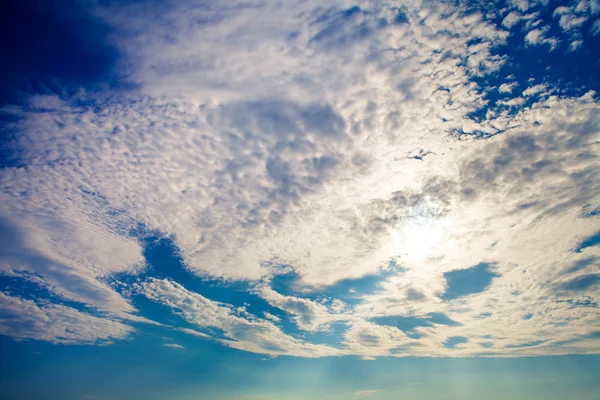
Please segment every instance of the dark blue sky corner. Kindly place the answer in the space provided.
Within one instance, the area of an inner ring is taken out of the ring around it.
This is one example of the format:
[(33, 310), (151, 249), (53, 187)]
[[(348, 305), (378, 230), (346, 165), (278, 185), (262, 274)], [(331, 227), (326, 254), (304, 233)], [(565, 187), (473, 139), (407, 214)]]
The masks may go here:
[(111, 88), (123, 83), (116, 69), (119, 56), (117, 49), (112, 46), (109, 39), (112, 29), (90, 13), (82, 3), (69, 0), (58, 3), (43, 1), (24, 1), (8, 0), (2, 2), (0, 16), (0, 45), (8, 55), (0, 65), (0, 73), (3, 77), (0, 84), (0, 104), (22, 103), (31, 94), (52, 94), (69, 96), (82, 88), (89, 90)]
[(17, 139), (18, 129), (14, 124), (20, 118), (19, 113), (11, 112), (11, 107), (21, 106), (28, 110), (31, 106), (30, 95), (53, 95), (66, 100), (84, 102), (95, 101), (92, 96), (78, 99), (77, 93), (83, 89), (89, 93), (100, 93), (113, 90), (130, 89), (134, 87), (117, 68), (121, 57), (109, 38), (113, 30), (92, 14), (85, 4), (72, 0), (53, 2), (41, 0), (5, 0), (0, 3), (0, 47), (3, 53), (3, 59), (0, 63), (0, 144), (0, 167), (19, 166)]

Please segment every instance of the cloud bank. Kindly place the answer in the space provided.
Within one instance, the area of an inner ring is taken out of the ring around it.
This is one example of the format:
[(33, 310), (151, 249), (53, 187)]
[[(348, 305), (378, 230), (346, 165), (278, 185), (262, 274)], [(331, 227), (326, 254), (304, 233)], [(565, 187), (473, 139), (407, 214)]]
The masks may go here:
[[(0, 333), (18, 339), (46, 340), (55, 343), (97, 344), (128, 337), (151, 322), (136, 303), (136, 295), (163, 305), (190, 325), (179, 329), (198, 338), (258, 354), (310, 357), (355, 355), (369, 359), (380, 356), (508, 356), (597, 353), (600, 346), (598, 212), (600, 205), (600, 108), (596, 92), (583, 84), (577, 92), (543, 76), (519, 81), (510, 71), (518, 61), (504, 48), (515, 39), (522, 48), (550, 44), (544, 51), (559, 58), (597, 41), (598, 3), (590, 0), (559, 7), (552, 2), (517, 2), (505, 8), (430, 2), (337, 2), (328, 8), (312, 1), (209, 4), (181, 1), (152, 5), (94, 4), (85, 11), (113, 28), (107, 41), (120, 52), (119, 71), (128, 88), (30, 94), (26, 104), (3, 106), (13, 159), (0, 170), (0, 273), (12, 282), (1, 295)], [(243, 305), (215, 301), (168, 277), (153, 277), (144, 256), (144, 239), (155, 235), (172, 240), (187, 270), (201, 278), (246, 283), (252, 296), (272, 307), (261, 315), (249, 312)], [(47, 291), (46, 299), (30, 298), (14, 288), (27, 284)], [(296, 277), (284, 288), (274, 284), (284, 275)], [(114, 284), (125, 275), (138, 280), (133, 284)], [(319, 333), (329, 333), (335, 340), (317, 340)], [(377, 283), (368, 288), (362, 284), (370, 277)]]

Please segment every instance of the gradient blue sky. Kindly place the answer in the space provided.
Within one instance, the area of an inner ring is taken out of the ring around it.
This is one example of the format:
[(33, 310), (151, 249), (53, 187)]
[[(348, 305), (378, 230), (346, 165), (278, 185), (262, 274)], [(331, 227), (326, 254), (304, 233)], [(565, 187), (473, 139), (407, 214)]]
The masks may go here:
[(303, 1), (28, 1), (4, 1), (0, 7), (0, 248), (0, 400), (303, 399), (599, 399), (600, 387), (600, 99), (600, 4), (599, 0), (421, 1)]

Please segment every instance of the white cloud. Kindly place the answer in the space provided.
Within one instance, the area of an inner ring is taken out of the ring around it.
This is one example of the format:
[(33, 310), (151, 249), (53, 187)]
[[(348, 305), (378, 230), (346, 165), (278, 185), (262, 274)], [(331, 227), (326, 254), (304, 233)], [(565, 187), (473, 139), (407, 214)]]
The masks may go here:
[(279, 317), (268, 312), (264, 312), (263, 314), (265, 318), (272, 321), (276, 323), (280, 322), (281, 320)]
[(554, 18), (558, 19), (558, 23), (562, 30), (569, 35), (574, 44), (581, 42), (581, 45), (571, 45), (572, 50), (583, 44), (582, 26), (600, 11), (600, 4), (595, 0), (592, 1), (582, 0), (567, 6), (560, 6), (555, 9), (553, 13)]
[(598, 35), (596, 34), (600, 33), (600, 19), (597, 20), (593, 22), (591, 29), (590, 27), (590, 33), (593, 35)]
[(522, 94), (523, 96), (528, 97), (530, 96), (539, 94), (547, 91), (548, 87), (544, 84), (536, 84), (538, 85), (531, 86), (524, 90)]
[(512, 83), (505, 83), (501, 84), (498, 90), (502, 93), (511, 93), (518, 85), (518, 83), (514, 82), (510, 82)]
[(205, 339), (213, 339), (210, 335), (187, 328), (179, 328), (180, 331), (197, 337)]
[[(327, 356), (342, 354), (338, 350), (322, 345), (315, 345), (298, 340), (286, 334), (270, 321), (250, 316), (236, 314), (229, 305), (215, 302), (208, 299), (199, 294), (189, 291), (179, 284), (168, 280), (151, 279), (140, 286), (139, 290), (151, 300), (162, 303), (181, 315), (189, 322), (199, 327), (206, 328), (218, 328), (224, 332), (225, 337), (217, 340), (223, 344), (231, 347), (252, 352), (276, 356), (290, 354), (307, 357)], [(188, 334), (192, 330), (186, 330)]]
[(581, 40), (574, 40), (574, 41), (570, 43), (569, 48), (570, 51), (576, 51), (582, 47), (583, 45), (583, 41)]
[[(514, 7), (522, 11), (527, 11), (530, 7), (530, 2), (527, 0), (509, 0), (508, 3), (510, 4)], [(531, 2), (535, 4), (535, 1)]]
[[(597, 309), (582, 305), (598, 301), (597, 286), (569, 289), (592, 273), (598, 247), (572, 252), (577, 243), (597, 231), (597, 220), (580, 216), (583, 205), (599, 203), (598, 169), (599, 107), (592, 92), (580, 98), (558, 98), (551, 82), (526, 88), (519, 96), (512, 78), (497, 89), (514, 96), (480, 122), (468, 116), (486, 105), (487, 89), (472, 78), (498, 72), (508, 57), (496, 55), (493, 47), (505, 43), (508, 33), (459, 5), (405, 2), (406, 22), (393, 23), (397, 10), (377, 2), (361, 4), (362, 9), (344, 13), (342, 5), (324, 11), (313, 1), (282, 7), (268, 0), (243, 9), (220, 3), (209, 8), (186, 1), (169, 3), (161, 15), (135, 5), (99, 8), (94, 11), (114, 28), (114, 39), (122, 55), (124, 76), (138, 85), (137, 91), (99, 95), (82, 91), (70, 97), (34, 95), (27, 107), (5, 109), (16, 117), (18, 164), (0, 171), (1, 273), (42, 285), (58, 297), (87, 306), (103, 317), (94, 317), (73, 309), (5, 296), (9, 309), (30, 308), (32, 318), (10, 311), (14, 323), (0, 325), (7, 336), (61, 342), (98, 343), (126, 337), (133, 329), (122, 321), (143, 321), (131, 301), (105, 282), (114, 273), (137, 274), (146, 267), (139, 235), (154, 234), (172, 239), (186, 268), (198, 276), (250, 282), (254, 293), (292, 320), (299, 332), (284, 332), (280, 318), (264, 311), (263, 318), (210, 299), (168, 279), (142, 279), (136, 292), (169, 307), (195, 328), (180, 327), (180, 331), (258, 354), (312, 357), (352, 354), (367, 358), (382, 356), (464, 356), (484, 353), (505, 356), (596, 352), (598, 347), (590, 334), (598, 325)], [(364, 293), (359, 285), (350, 289), (355, 305), (331, 295), (317, 300), (280, 293), (269, 286), (273, 276), (283, 272), (298, 275), (297, 293), (316, 292), (341, 280), (385, 273), (379, 291)], [(448, 286), (443, 273), (468, 268), (483, 262), (493, 263), (498, 275), (485, 291), (449, 301), (440, 298)], [(522, 17), (528, 22), (527, 45), (558, 45), (534, 13)], [(373, 322), (376, 317), (411, 317), (423, 323), (413, 330)], [(342, 326), (338, 344), (311, 344), (311, 334), (329, 332), (335, 322)], [(467, 342), (448, 349), (444, 346), (451, 337), (464, 337)], [(502, 22), (508, 29), (517, 23), (513, 11)], [(529, 10), (531, 2), (515, 2), (514, 9)], [(64, 319), (76, 327), (61, 330)], [(98, 327), (92, 332), (80, 320)], [(491, 138), (474, 139), (482, 131)], [(440, 314), (453, 322), (439, 323)]]
[(343, 303), (338, 299), (330, 308), (318, 302), (302, 298), (282, 295), (267, 287), (264, 286), (259, 289), (258, 294), (263, 298), (271, 305), (280, 309), (292, 315), (295, 322), (300, 328), (306, 331), (315, 331), (327, 329), (331, 322), (352, 319), (352, 316), (340, 314), (345, 308)]
[(503, 22), (502, 20), (502, 25), (508, 29), (510, 29), (515, 25), (521, 20), (522, 16), (519, 12), (515, 11), (512, 11), (504, 17)]
[(168, 343), (161, 345), (164, 347), (166, 347), (178, 349), (184, 349), (185, 347), (181, 345), (172, 343)]
[[(277, 59), (276, 68), (246, 74), (222, 68), (205, 70), (203, 62), (189, 64), (193, 72), (176, 75), (196, 92), (210, 95), (201, 82), (192, 80), (198, 75), (214, 83), (211, 72), (258, 82), (250, 84), (267, 88), (293, 69), (284, 59), (304, 64), (297, 72), (298, 87), (306, 87), (303, 76), (331, 86), (331, 102), (320, 95), (299, 95), (293, 85), (283, 82), (287, 95), (302, 101), (273, 98), (255, 100), (265, 95), (238, 84), (234, 101), (220, 105), (217, 95), (199, 109), (196, 103), (179, 100), (129, 99), (92, 108), (70, 107), (64, 103), (42, 112), (20, 114), (26, 118), (19, 127), (23, 132), (23, 161), (37, 159), (40, 154), (52, 154), (46, 164), (32, 167), (25, 178), (15, 178), (22, 170), (5, 170), (6, 180), (38, 187), (31, 175), (52, 179), (52, 193), (68, 193), (75, 201), (73, 214), (61, 213), (71, 224), (94, 216), (94, 229), (106, 235), (117, 233), (124, 237), (129, 224), (142, 223), (150, 229), (172, 234), (188, 267), (201, 273), (232, 278), (257, 279), (270, 272), (261, 267), (265, 260), (285, 260), (306, 272), (306, 279), (327, 269), (332, 275), (321, 284), (374, 271), (391, 256), (374, 250), (373, 244), (348, 242), (346, 237), (332, 237), (327, 229), (321, 247), (308, 242), (323, 207), (333, 207), (344, 198), (334, 192), (348, 189), (344, 181), (372, 174), (388, 161), (379, 157), (381, 143), (394, 142), (399, 152), (412, 147), (412, 142), (428, 132), (442, 133), (452, 126), (465, 126), (464, 114), (480, 105), (480, 97), (467, 75), (496, 69), (503, 61), (488, 54), (493, 43), (502, 42), (506, 35), (483, 22), (477, 13), (467, 17), (456, 11), (449, 19), (440, 16), (453, 10), (433, 8), (421, 25), (384, 28), (379, 34), (385, 41), (358, 42), (339, 54), (318, 47), (313, 38), (329, 28), (302, 22), (304, 42), (295, 45), (310, 49), (314, 55), (297, 53), (297, 48)], [(140, 33), (125, 53), (139, 62), (158, 63), (153, 57), (165, 57), (159, 62), (174, 63), (181, 61), (170, 56), (172, 44), (146, 38)], [(376, 43), (379, 56), (371, 68), (369, 59), (343, 60), (369, 43)], [(226, 18), (212, 34), (222, 38), (237, 34), (233, 27), (241, 16)], [(234, 41), (222, 57), (243, 57), (245, 66), (252, 64), (246, 56), (246, 46)], [(140, 74), (141, 88), (153, 94), (162, 78), (152, 75), (146, 82)], [(271, 37), (287, 42), (287, 35), (259, 31), (253, 41), (268, 43)], [(189, 45), (187, 39), (178, 46), (202, 57), (219, 57)], [(50, 159), (67, 151), (78, 161), (74, 166)], [(185, 24), (191, 14), (176, 7), (172, 12), (176, 23)], [(133, 258), (113, 261), (123, 270), (140, 261)], [(456, 55), (449, 59), (436, 51), (441, 46), (455, 49)], [(363, 17), (377, 19), (391, 12), (385, 8)], [(73, 142), (70, 138), (85, 130), (86, 142)], [(159, 23), (148, 35), (167, 35)], [(289, 235), (298, 219), (307, 221), (298, 228), (299, 234)], [(336, 79), (318, 64), (335, 66)], [(177, 87), (166, 73), (168, 84), (164, 94)], [(207, 34), (202, 25), (188, 37)], [(482, 38), (483, 42), (466, 47), (467, 40)], [(271, 62), (272, 58), (259, 51), (251, 53)], [(112, 258), (128, 253), (107, 249)], [(392, 54), (383, 50), (389, 47), (406, 49)], [(347, 224), (334, 215), (328, 222)], [(457, 37), (447, 37), (446, 30), (457, 31)], [(450, 89), (429, 94), (441, 85)], [(265, 237), (261, 244), (249, 239), (253, 237)], [(374, 130), (373, 126), (387, 126), (386, 131)], [(33, 200), (14, 197), (13, 203)], [(455, 66), (462, 60), (467, 62), (462, 69)], [(362, 98), (347, 103), (360, 92)], [(128, 52), (144, 51), (136, 57)], [(439, 119), (424, 118), (437, 113)], [(341, 250), (332, 255), (332, 246)], [(408, 17), (417, 18), (416, 9)], [(252, 21), (253, 29), (263, 29)], [(310, 250), (312, 261), (304, 256)], [(212, 43), (208, 38), (197, 43)]]
[(0, 334), (10, 336), (18, 340), (42, 340), (57, 344), (107, 344), (114, 340), (124, 339), (133, 332), (133, 328), (108, 318), (96, 317), (66, 306), (48, 303), (37, 305), (34, 301), (11, 296), (0, 291)]
[(549, 45), (552, 50), (558, 45), (558, 39), (551, 37), (547, 37), (546, 34), (550, 28), (546, 27), (534, 29), (528, 32), (524, 39), (526, 44), (531, 45)]
[[(460, 193), (473, 198), (458, 208), (452, 207), (456, 222), (446, 241), (431, 253), (431, 260), (391, 279), (383, 285), (384, 290), (370, 298), (356, 309), (357, 314), (419, 316), (434, 312), (444, 313), (462, 325), (426, 327), (419, 330), (427, 339), (442, 343), (449, 336), (464, 336), (470, 339), (466, 348), (451, 350), (456, 353), (477, 351), (477, 338), (492, 334), (494, 347), (485, 351), (506, 354), (559, 354), (571, 350), (556, 343), (590, 331), (598, 322), (596, 309), (583, 306), (585, 302), (574, 299), (579, 294), (561, 289), (578, 276), (586, 276), (597, 264), (598, 248), (588, 248), (589, 253), (582, 255), (571, 252), (581, 237), (589, 236), (597, 230), (594, 221), (577, 218), (580, 204), (593, 203), (600, 188), (592, 177), (597, 171), (596, 155), (588, 152), (600, 133), (598, 117), (593, 116), (598, 108), (588, 95), (580, 100), (559, 101), (554, 97), (535, 106), (534, 110), (524, 112), (512, 121), (521, 128), (514, 128), (511, 134), (482, 144), (482, 148), (474, 148), (462, 168)], [(447, 303), (435, 296), (444, 291), (443, 271), (469, 267), (482, 261), (496, 261), (500, 275), (485, 292)], [(407, 282), (434, 291), (429, 293), (422, 289), (422, 301), (407, 302), (403, 291)], [(541, 339), (548, 341), (539, 347), (511, 348), (520, 344)], [(597, 299), (596, 289), (589, 287), (587, 294)], [(521, 317), (530, 312), (537, 315), (527, 321)], [(576, 136), (580, 142), (570, 142), (576, 129), (581, 129)], [(575, 274), (573, 265), (581, 265)], [(490, 313), (484, 319), (479, 316), (483, 313)], [(542, 124), (532, 129), (535, 121)]]
[(571, 12), (570, 8), (565, 6), (559, 6), (554, 10), (553, 15), (554, 17), (559, 16), (561, 16), (567, 14)]
[(566, 32), (575, 28), (579, 28), (586, 20), (588, 18), (584, 17), (578, 17), (573, 15), (567, 14), (560, 16), (559, 23), (559, 24)]

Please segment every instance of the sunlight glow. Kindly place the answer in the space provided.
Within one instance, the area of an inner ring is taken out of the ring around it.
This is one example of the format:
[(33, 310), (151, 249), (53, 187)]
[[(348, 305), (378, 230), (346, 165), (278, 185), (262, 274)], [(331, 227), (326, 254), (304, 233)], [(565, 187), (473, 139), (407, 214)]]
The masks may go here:
[(435, 253), (436, 247), (443, 243), (448, 237), (448, 230), (450, 223), (447, 218), (439, 219), (434, 219), (423, 217), (417, 217), (407, 222), (399, 229), (392, 231), (391, 236), (391, 245), (392, 251), (407, 260), (412, 262), (421, 260), (431, 256)]

